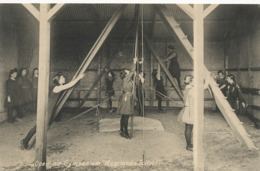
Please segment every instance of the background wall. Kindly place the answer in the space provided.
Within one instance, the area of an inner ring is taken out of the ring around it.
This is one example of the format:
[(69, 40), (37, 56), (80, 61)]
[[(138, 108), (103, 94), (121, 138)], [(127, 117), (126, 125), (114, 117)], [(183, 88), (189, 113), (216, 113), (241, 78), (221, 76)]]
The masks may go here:
[[(237, 22), (235, 26), (231, 31), (229, 35), (229, 39), (227, 42), (228, 47), (227, 54), (228, 62), (227, 69), (230, 73), (235, 75), (238, 83), (242, 88), (244, 92), (244, 97), (249, 105), (251, 105), (253, 110), (252, 111), (255, 115), (257, 117), (260, 119), (260, 111), (259, 113), (260, 96), (256, 93), (256, 89), (260, 89), (260, 53), (259, 49), (260, 45), (260, 10), (258, 6), (248, 6), (241, 12), (241, 16)], [(249, 90), (251, 91), (244, 91)]]
[[(69, 82), (94, 43), (87, 40), (85, 44), (75, 42), (71, 42), (69, 41), (56, 42), (52, 48), (51, 59), (51, 64), (52, 76), (59, 71), (65, 73)], [(66, 106), (74, 107), (79, 103), (73, 100), (84, 97), (87, 91), (99, 74), (100, 70), (102, 70), (107, 63), (107, 59), (113, 52), (118, 43), (116, 40), (107, 40), (91, 63), (88, 68), (86, 77), (83, 79), (70, 98), (72, 101), (66, 103)], [(130, 68), (132, 63), (133, 55), (134, 42), (131, 40), (122, 44), (119, 51), (123, 52), (123, 56), (121, 58), (117, 52), (109, 68), (114, 71), (116, 78), (114, 85), (116, 96), (112, 98), (114, 102), (113, 104), (116, 108), (121, 89), (122, 81), (119, 75), (122, 68)], [(154, 47), (159, 56), (163, 59), (167, 56), (167, 46), (172, 43), (176, 48), (181, 69), (181, 83), (184, 89), (184, 76), (188, 74), (192, 74), (193, 68), (192, 69), (193, 62), (181, 45), (175, 42), (169, 42), (166, 41), (162, 42), (155, 42)], [(224, 68), (223, 42), (205, 42), (205, 62), (208, 69), (214, 73), (218, 70)], [(157, 102), (154, 91), (151, 91), (149, 87), (153, 88), (153, 81), (151, 77), (152, 70), (157, 68), (157, 62), (145, 46), (144, 53), (144, 70), (146, 74), (146, 88), (145, 92), (146, 106), (157, 106)], [(182, 104), (177, 94), (171, 85), (164, 72), (162, 72), (165, 88), (169, 97), (175, 99), (175, 101), (164, 101), (162, 106), (173, 107), (180, 107)], [(101, 99), (105, 100), (105, 80), (103, 77), (99, 85), (101, 88), (99, 92), (99, 87), (96, 87), (90, 96), (93, 101), (87, 101), (84, 106), (91, 106), (97, 103)], [(211, 98), (207, 90), (205, 91), (206, 97), (206, 103), (205, 101), (206, 108), (215, 108), (215, 103)]]
[(1, 120), (7, 116), (5, 114), (6, 110), (4, 107), (4, 102), (6, 95), (6, 81), (8, 78), (8, 76), (10, 69), (17, 67), (18, 61), (18, 51), (16, 25), (16, 21), (11, 11), (10, 11), (2, 5), (0, 5), (0, 120)]

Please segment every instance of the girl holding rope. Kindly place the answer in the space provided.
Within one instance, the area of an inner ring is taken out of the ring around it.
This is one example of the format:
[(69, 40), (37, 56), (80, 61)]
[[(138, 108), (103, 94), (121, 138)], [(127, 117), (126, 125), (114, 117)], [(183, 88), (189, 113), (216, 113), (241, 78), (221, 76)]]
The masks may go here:
[(119, 135), (128, 139), (130, 139), (130, 137), (128, 133), (128, 124), (129, 116), (134, 113), (132, 105), (133, 91), (133, 77), (135, 73), (136, 67), (137, 58), (136, 56), (133, 60), (133, 64), (131, 70), (125, 69), (122, 70), (120, 74), (120, 76), (123, 81), (122, 93), (119, 99), (118, 111), (116, 112), (119, 114), (121, 114), (120, 127)]
[(156, 92), (156, 97), (158, 100), (158, 106), (159, 112), (163, 112), (161, 104), (162, 104), (162, 95), (165, 95), (166, 94), (163, 83), (163, 79), (161, 75), (160, 74), (160, 66), (158, 62), (158, 69), (153, 71), (152, 76), (154, 81), (154, 85)]

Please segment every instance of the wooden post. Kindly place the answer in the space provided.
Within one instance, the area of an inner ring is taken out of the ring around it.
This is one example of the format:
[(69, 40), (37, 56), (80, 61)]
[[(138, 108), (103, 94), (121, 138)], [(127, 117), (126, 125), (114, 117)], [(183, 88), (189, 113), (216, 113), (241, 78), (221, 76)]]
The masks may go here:
[(36, 155), (35, 162), (39, 162), (43, 165), (41, 166), (36, 166), (35, 170), (39, 171), (43, 171), (46, 170), (46, 155), (47, 137), (47, 133), (48, 105), (49, 83), (50, 54), (50, 24), (47, 20), (47, 15), (50, 8), (50, 4), (40, 4), (40, 24), (39, 51), (39, 78), (38, 97), (37, 108), (36, 139), (37, 139), (36, 144)]
[(203, 10), (203, 4), (195, 4), (194, 7), (194, 32), (193, 30), (194, 36), (194, 90), (195, 88), (194, 95), (194, 106), (195, 106), (194, 125), (193, 137), (194, 147), (193, 157), (194, 163), (194, 170), (197, 171), (203, 171), (204, 169), (204, 154), (203, 143), (204, 121), (204, 96), (203, 81), (204, 77), (203, 76), (205, 71), (203, 67), (200, 67), (204, 65), (204, 28), (203, 21), (204, 23)]

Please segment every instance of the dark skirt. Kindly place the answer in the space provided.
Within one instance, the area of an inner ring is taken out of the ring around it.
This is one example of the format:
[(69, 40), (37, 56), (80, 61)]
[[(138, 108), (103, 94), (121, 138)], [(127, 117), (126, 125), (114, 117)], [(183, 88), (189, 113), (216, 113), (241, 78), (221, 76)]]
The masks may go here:
[(107, 97), (111, 97), (115, 95), (115, 94), (114, 90), (108, 90), (110, 91), (106, 91)]
[(133, 114), (133, 104), (132, 106), (133, 101), (132, 103), (133, 98), (132, 94), (122, 94), (119, 99), (118, 108), (117, 113), (123, 115), (129, 115)]

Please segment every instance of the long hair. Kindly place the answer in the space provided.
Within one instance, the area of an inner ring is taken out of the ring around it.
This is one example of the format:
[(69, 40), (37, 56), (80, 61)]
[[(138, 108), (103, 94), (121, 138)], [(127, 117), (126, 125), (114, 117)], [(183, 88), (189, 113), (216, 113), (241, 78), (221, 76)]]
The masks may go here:
[(19, 72), (19, 77), (23, 76), (22, 75), (22, 73), (25, 69), (26, 72), (26, 74), (25, 77), (27, 74), (27, 69), (25, 68), (21, 68)]
[(9, 73), (9, 78), (10, 78), (12, 74), (16, 72), (17, 74), (18, 72), (17, 68), (13, 68), (15, 69), (11, 69)]
[(34, 77), (34, 73), (37, 69), (38, 71), (38, 68), (34, 68), (32, 72), (32, 77)]
[(61, 76), (64, 76), (62, 72), (58, 72), (54, 77), (53, 79), (53, 83), (55, 86), (59, 86), (60, 85), (59, 81)]
[(184, 80), (184, 84), (188, 85), (189, 84), (192, 82), (194, 77), (192, 76), (194, 75), (186, 75), (184, 78), (185, 81), (187, 77), (190, 77), (190, 82), (188, 83), (187, 84)]
[(120, 78), (123, 80), (127, 74), (127, 73), (124, 71), (128, 69), (124, 68), (123, 68), (120, 73)]
[(227, 77), (234, 81), (235, 83), (236, 81), (235, 76), (233, 74), (229, 74)]

